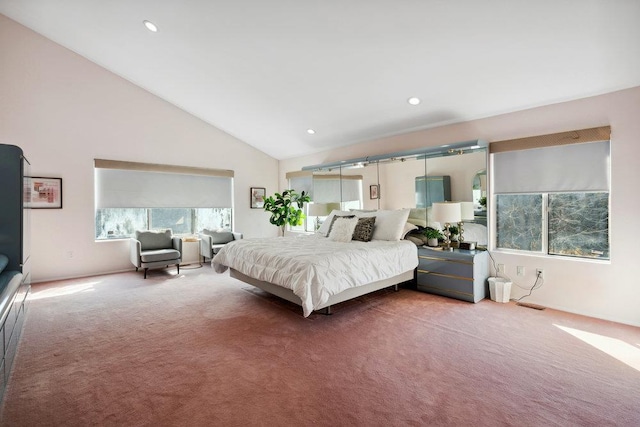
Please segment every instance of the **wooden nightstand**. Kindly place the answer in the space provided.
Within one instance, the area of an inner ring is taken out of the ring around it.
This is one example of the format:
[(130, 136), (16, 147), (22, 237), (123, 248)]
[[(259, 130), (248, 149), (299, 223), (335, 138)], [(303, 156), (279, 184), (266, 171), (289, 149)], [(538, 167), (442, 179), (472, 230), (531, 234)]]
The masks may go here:
[(479, 250), (466, 250), (454, 249), (453, 251), (435, 250), (419, 247), (418, 250), (419, 264), (417, 268), (417, 290), (476, 303), (483, 299), (487, 296), (487, 280), (489, 276), (488, 252)]

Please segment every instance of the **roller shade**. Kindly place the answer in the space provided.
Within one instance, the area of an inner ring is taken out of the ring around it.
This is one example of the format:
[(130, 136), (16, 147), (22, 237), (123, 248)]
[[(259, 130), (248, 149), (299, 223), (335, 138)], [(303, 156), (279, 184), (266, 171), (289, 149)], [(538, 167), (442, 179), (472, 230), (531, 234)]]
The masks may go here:
[(94, 162), (96, 198), (95, 203), (98, 208), (232, 208), (233, 198), (233, 172), (222, 170), (127, 162), (121, 162), (97, 159)]
[(289, 178), (289, 188), (295, 190), (299, 194), (305, 191), (311, 198), (313, 201), (313, 178), (310, 174), (306, 176), (298, 176)]
[(561, 192), (582, 191), (609, 191), (610, 177), (610, 141), (599, 141), (513, 151), (509, 151), (492, 154), (494, 193)]

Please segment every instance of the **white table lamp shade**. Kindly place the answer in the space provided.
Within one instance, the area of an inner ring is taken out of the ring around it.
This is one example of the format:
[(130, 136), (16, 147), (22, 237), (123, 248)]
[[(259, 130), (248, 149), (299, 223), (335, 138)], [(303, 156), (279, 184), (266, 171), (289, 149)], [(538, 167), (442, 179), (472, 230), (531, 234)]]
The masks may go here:
[(462, 218), (462, 214), (461, 203), (455, 202), (438, 202), (432, 204), (433, 212), (433, 220), (442, 223), (455, 223), (460, 222)]
[(308, 215), (311, 216), (327, 216), (329, 212), (328, 211), (328, 204), (324, 203), (314, 203), (308, 205)]
[(460, 202), (461, 204), (461, 216), (463, 221), (472, 220), (474, 219), (474, 203), (465, 201), (466, 202)]

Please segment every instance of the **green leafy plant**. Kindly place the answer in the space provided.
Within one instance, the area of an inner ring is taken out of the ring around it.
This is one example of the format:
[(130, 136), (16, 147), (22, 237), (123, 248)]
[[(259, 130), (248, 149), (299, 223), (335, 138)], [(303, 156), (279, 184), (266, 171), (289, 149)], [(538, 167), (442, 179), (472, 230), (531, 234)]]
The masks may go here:
[(459, 232), (458, 226), (452, 225), (448, 227), (448, 229), (452, 236), (454, 236), (458, 234)]
[(426, 228), (423, 233), (427, 239), (439, 239), (444, 238), (442, 234), (439, 230), (431, 228)]
[(485, 195), (478, 200), (478, 202), (482, 207), (486, 208), (487, 204), (487, 199)]
[(305, 202), (312, 201), (305, 191), (298, 193), (292, 189), (287, 189), (281, 193), (277, 193), (264, 199), (264, 210), (271, 213), (270, 223), (281, 228), (281, 235), (284, 235), (285, 228), (287, 224), (293, 226), (298, 225), (302, 225), (305, 216), (302, 209)]

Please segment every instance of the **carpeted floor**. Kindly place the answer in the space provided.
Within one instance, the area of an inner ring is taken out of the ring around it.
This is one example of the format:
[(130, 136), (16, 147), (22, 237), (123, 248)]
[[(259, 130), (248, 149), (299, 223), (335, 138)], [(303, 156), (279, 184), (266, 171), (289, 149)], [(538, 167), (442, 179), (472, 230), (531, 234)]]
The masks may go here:
[(280, 425), (419, 426), (427, 425), (524, 426), (640, 426), (640, 329), (547, 309), (542, 311), (487, 300), (471, 304), (405, 289), (398, 292), (383, 291), (336, 306), (332, 316), (315, 314), (303, 319), (300, 308), (212, 270), (207, 264), (202, 269), (150, 271), (148, 280), (134, 272), (34, 285), (25, 328), (1, 412), (1, 426), (177, 425), (200, 426)]

